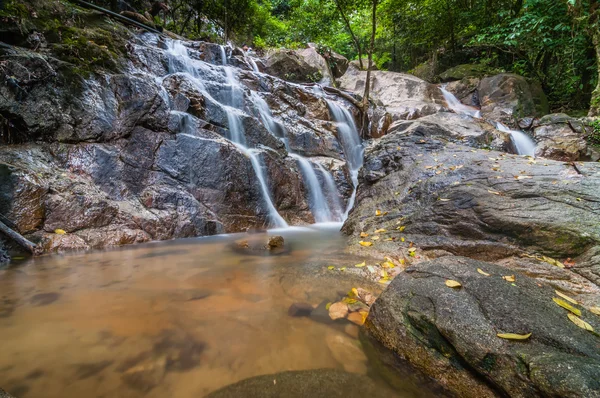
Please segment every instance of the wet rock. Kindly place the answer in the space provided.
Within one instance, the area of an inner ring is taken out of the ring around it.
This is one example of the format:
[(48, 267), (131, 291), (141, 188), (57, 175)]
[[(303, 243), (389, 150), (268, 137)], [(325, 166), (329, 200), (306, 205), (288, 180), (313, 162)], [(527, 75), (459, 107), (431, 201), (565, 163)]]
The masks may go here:
[[(443, 99), (441, 92), (436, 86), (418, 78), (410, 75), (400, 73), (383, 71), (373, 71), (371, 75), (372, 82), (371, 95), (385, 107), (387, 112), (391, 115), (393, 120), (403, 119), (414, 119), (435, 113), (442, 109)], [(364, 94), (364, 88), (366, 77), (366, 71), (361, 71), (351, 66), (343, 77), (339, 79), (341, 88), (360, 95)]]
[(344, 327), (344, 332), (349, 336), (354, 339), (358, 339), (359, 335), (359, 327), (356, 325), (350, 324), (346, 324)]
[(353, 312), (348, 315), (347, 319), (351, 322), (357, 325), (361, 326), (364, 324), (367, 314), (368, 316), (368, 311), (356, 311), (358, 312)]
[(300, 303), (294, 303), (289, 307), (288, 311), (288, 315), (293, 317), (297, 317), (310, 316), (313, 310), (314, 309), (312, 305), (308, 303), (298, 302)]
[(463, 103), (463, 104), (471, 106), (480, 107), (479, 94), (477, 90), (481, 79), (477, 77), (466, 77), (459, 80), (450, 82), (444, 85), (444, 87), (447, 91), (451, 93)]
[(345, 57), (339, 54), (332, 51), (330, 54), (330, 58), (329, 60), (332, 72), (335, 78), (339, 78), (343, 76), (346, 72), (349, 66), (349, 60)]
[(348, 305), (345, 303), (341, 302), (337, 302), (330, 305), (328, 312), (329, 310), (329, 317), (333, 320), (341, 319), (345, 318), (348, 314), (349, 310), (348, 309)]
[[(598, 338), (593, 334), (574, 325), (567, 317), (568, 312), (553, 302), (554, 289), (540, 285), (533, 279), (517, 273), (514, 285), (498, 277), (506, 273), (505, 267), (460, 257), (443, 257), (408, 269), (397, 277), (373, 305), (366, 324), (368, 332), (387, 347), (422, 371), (438, 380), (441, 384), (457, 395), (467, 397), (496, 397), (499, 391), (509, 396), (544, 396), (556, 394), (563, 396), (596, 396), (599, 386), (596, 375), (600, 368), (600, 355), (597, 350)], [(533, 333), (528, 340), (514, 341), (497, 338), (496, 333)], [(600, 325), (600, 321), (589, 312), (583, 309), (583, 318), (597, 329)], [(444, 283), (446, 279), (458, 280), (464, 287), (460, 290), (448, 288)], [(476, 271), (478, 267), (493, 275), (487, 278)]]
[[(529, 159), (493, 151), (475, 150), (468, 146), (453, 143), (437, 129), (422, 129), (412, 134), (396, 133), (386, 135), (366, 150), (364, 166), (360, 173), (356, 205), (343, 227), (343, 231), (353, 235), (350, 247), (354, 250), (408, 259), (409, 262), (418, 259), (408, 256), (408, 242), (425, 251), (441, 250), (456, 255), (462, 255), (489, 261), (517, 255), (521, 253), (536, 253), (563, 260), (569, 257), (575, 260), (576, 266), (565, 272), (563, 278), (572, 279), (578, 274), (595, 284), (600, 284), (600, 268), (597, 260), (600, 247), (600, 232), (596, 221), (600, 215), (600, 165), (595, 163), (577, 163), (576, 167), (559, 161), (546, 160), (533, 163)], [(358, 245), (360, 231), (387, 229), (390, 237), (405, 237), (406, 243), (379, 241), (371, 248), (365, 249)], [(389, 213), (384, 216), (376, 216), (376, 210)], [(398, 225), (404, 226), (403, 231), (397, 231)]]
[(55, 292), (51, 292), (49, 293), (40, 293), (35, 295), (31, 297), (30, 302), (33, 305), (38, 306), (42, 306), (51, 304), (58, 300), (60, 297), (60, 293)]
[(350, 338), (344, 334), (330, 330), (329, 330), (325, 337), (327, 345), (336, 361), (342, 365), (345, 371), (352, 373), (366, 374), (366, 363), (367, 359), (366, 356), (360, 347), (360, 343), (356, 340)]
[(166, 373), (166, 358), (163, 357), (155, 360), (149, 360), (131, 367), (123, 372), (121, 376), (122, 380), (130, 387), (139, 391), (146, 392), (150, 391), (161, 383)]
[(595, 161), (600, 159), (600, 151), (596, 150), (593, 146), (589, 145), (585, 137), (586, 133), (585, 128), (581, 122), (577, 119), (572, 118), (565, 114), (552, 114), (547, 115), (536, 121), (533, 127), (533, 133), (536, 144), (536, 156), (558, 160), (566, 161), (583, 160), (590, 160)]
[(283, 248), (284, 244), (284, 238), (281, 236), (270, 236), (267, 245), (269, 250), (275, 250), (273, 249)]
[(310, 47), (296, 51), (302, 58), (306, 63), (318, 70), (318, 73), (321, 77), (318, 83), (330, 86), (333, 77), (331, 76), (327, 62), (324, 57), (319, 54), (317, 50), (314, 46), (308, 46)]
[(83, 239), (76, 235), (71, 235), (45, 234), (42, 238), (40, 244), (45, 252), (60, 252), (80, 250), (86, 250), (90, 248), (90, 246)]
[(329, 324), (333, 323), (333, 321), (329, 315), (329, 311), (327, 307), (330, 301), (324, 300), (311, 312), (310, 317), (313, 320), (320, 323)]
[(547, 114), (549, 110), (547, 98), (543, 92), (539, 83), (530, 83), (524, 77), (513, 74), (501, 74), (482, 79), (478, 87), (479, 99), (481, 103), (481, 111), (482, 117), (503, 123), (509, 125), (514, 125), (519, 118), (530, 116), (541, 116)]
[(366, 376), (349, 373), (333, 369), (316, 369), (314, 370), (291, 371), (249, 378), (216, 391), (209, 394), (206, 398), (236, 398), (240, 397), (251, 398), (275, 398), (284, 397), (295, 398), (318, 397), (341, 398), (362, 398), (366, 397), (379, 398), (390, 398), (398, 396), (386, 386), (375, 384), (373, 380)]

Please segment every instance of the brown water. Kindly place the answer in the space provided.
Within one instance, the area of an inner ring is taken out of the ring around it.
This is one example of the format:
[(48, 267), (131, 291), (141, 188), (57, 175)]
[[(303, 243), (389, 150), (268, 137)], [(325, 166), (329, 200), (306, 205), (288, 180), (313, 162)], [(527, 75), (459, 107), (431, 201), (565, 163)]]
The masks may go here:
[[(18, 397), (200, 397), (219, 388), (249, 377), (289, 370), (336, 368), (358, 373), (372, 373), (356, 337), (357, 327), (353, 325), (329, 325), (304, 317), (290, 317), (287, 312), (290, 304), (299, 301), (315, 304), (335, 299), (338, 291), (347, 291), (355, 284), (347, 277), (341, 278), (325, 268), (330, 264), (352, 264), (355, 259), (346, 258), (343, 249), (346, 243), (336, 228), (291, 229), (283, 232), (289, 252), (276, 256), (239, 254), (231, 248), (232, 241), (250, 235), (222, 236), (147, 244), (114, 250), (51, 256), (29, 260), (0, 272), (0, 386)], [(264, 233), (250, 238), (265, 239)]]

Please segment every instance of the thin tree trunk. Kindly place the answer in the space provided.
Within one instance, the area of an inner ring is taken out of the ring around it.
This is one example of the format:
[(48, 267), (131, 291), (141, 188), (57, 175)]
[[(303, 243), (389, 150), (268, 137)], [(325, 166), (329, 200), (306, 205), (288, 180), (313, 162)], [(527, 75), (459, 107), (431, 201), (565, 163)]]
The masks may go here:
[(596, 58), (598, 73), (598, 81), (595, 89), (592, 93), (592, 97), (590, 103), (590, 107), (589, 111), (588, 116), (593, 117), (600, 116), (600, 32), (596, 31), (592, 36), (592, 41), (594, 45), (596, 53)]
[(365, 89), (363, 98), (362, 111), (362, 124), (361, 135), (366, 138), (368, 131), (368, 119), (367, 115), (369, 107), (369, 100), (371, 81), (372, 57), (374, 49), (374, 44), (376, 32), (376, 11), (378, 0), (373, 0), (372, 7), (372, 28), (369, 51), (368, 52), (367, 70), (365, 82)]
[(4, 224), (5, 223), (0, 222), (0, 230), (3, 234), (16, 243), (32, 254), (37, 254), (38, 249), (36, 245), (31, 242), (18, 233), (14, 231)]
[(356, 49), (358, 53), (359, 63), (361, 69), (365, 69), (362, 61), (362, 53), (360, 43), (353, 31), (349, 21), (346, 16), (339, 2), (341, 0), (334, 0), (335, 3), (342, 17), (355, 45)]

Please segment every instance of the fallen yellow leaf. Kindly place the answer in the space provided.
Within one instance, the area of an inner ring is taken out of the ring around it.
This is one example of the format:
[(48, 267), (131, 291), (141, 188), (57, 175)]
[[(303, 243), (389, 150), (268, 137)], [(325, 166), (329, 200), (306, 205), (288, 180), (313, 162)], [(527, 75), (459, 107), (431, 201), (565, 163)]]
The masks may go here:
[[(354, 297), (358, 297), (359, 294), (357, 288), (352, 288), (349, 294), (349, 295), (353, 295)], [(364, 262), (363, 263), (364, 265)]]
[(578, 317), (574, 315), (569, 313), (570, 314), (567, 314), (569, 319), (576, 325), (581, 328), (590, 331), (594, 331), (593, 327), (588, 323), (584, 321)]
[(462, 286), (458, 281), (452, 280), (446, 280), (445, 282), (446, 286), (453, 288), (458, 288)]
[(328, 270), (333, 270), (336, 268), (333, 266), (328, 266)]
[(401, 232), (405, 230), (406, 226), (399, 226), (401, 227), (397, 227), (396, 229)]
[(581, 316), (581, 311), (578, 309), (572, 306), (565, 301), (558, 298), (553, 298), (553, 301), (558, 305), (564, 308), (578, 316)]
[(591, 307), (590, 306), (589, 311), (597, 315), (600, 315), (600, 307), (594, 306), (595, 307)]
[(485, 272), (479, 268), (477, 268), (477, 272), (485, 276), (490, 276), (490, 274)]
[(374, 236), (370, 239), (374, 240), (378, 240), (381, 238), (378, 236)]
[(326, 310), (330, 310), (329, 309), (333, 303), (332, 302), (328, 302), (326, 305)]
[(403, 237), (401, 237), (401, 242), (405, 242), (405, 238)]
[(382, 214), (382, 212), (378, 209), (377, 208), (375, 216), (376, 215), (377, 216), (381, 216)]
[(504, 339), (515, 340), (525, 340), (529, 338), (532, 334), (533, 333), (523, 334), (525, 335), (510, 333), (498, 333), (497, 336)]
[(364, 241), (360, 241), (359, 243), (361, 246), (368, 247), (373, 245), (373, 243), (372, 242)]
[(496, 195), (501, 195), (501, 193), (496, 191), (490, 190), (488, 190), (488, 192)]
[(67, 232), (62, 229), (56, 229), (54, 232), (56, 234), (63, 235), (67, 234), (65, 233)]
[(394, 268), (395, 266), (392, 262), (386, 261), (381, 264), (381, 266), (384, 268)]
[(393, 238), (385, 238), (384, 241), (392, 241), (395, 239)]
[(364, 232), (361, 232), (360, 235), (361, 238), (364, 238), (369, 236), (369, 234)]
[(511, 276), (503, 276), (503, 279), (509, 282), (515, 282), (515, 276), (513, 275), (509, 275)]
[(570, 302), (574, 304), (580, 304), (576, 300), (564, 294), (557, 290), (555, 290), (555, 293), (559, 296)]
[(366, 266), (366, 262), (364, 260), (363, 262), (355, 265), (355, 267), (362, 267)]
[(382, 229), (378, 229), (374, 232), (377, 233), (382, 233), (386, 232), (386, 229), (380, 228)]

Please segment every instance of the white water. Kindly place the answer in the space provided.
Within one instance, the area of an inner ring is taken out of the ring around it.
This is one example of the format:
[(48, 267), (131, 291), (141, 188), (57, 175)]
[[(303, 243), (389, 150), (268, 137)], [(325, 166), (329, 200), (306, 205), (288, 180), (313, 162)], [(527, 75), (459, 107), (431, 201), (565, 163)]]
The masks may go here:
[(328, 106), (332, 116), (337, 125), (338, 137), (341, 142), (350, 172), (353, 185), (353, 191), (344, 215), (344, 219), (347, 218), (349, 212), (352, 208), (355, 200), (358, 183), (358, 173), (363, 163), (363, 148), (359, 134), (355, 124), (354, 119), (350, 112), (344, 108), (331, 101), (327, 101)]
[(330, 200), (332, 205), (330, 207), (332, 211), (332, 215), (334, 220), (343, 220), (342, 207), (338, 190), (333, 177), (320, 163), (316, 163), (317, 166), (323, 177), (325, 184), (325, 188), (324, 193), (326, 197)]
[(254, 72), (258, 73), (260, 72), (258, 67), (255, 61), (251, 56), (247, 56), (246, 58), (249, 63), (251, 66)]
[[(518, 155), (525, 155), (534, 157), (536, 144), (527, 134), (519, 130), (512, 130), (500, 122), (495, 122), (496, 129), (503, 132), (509, 133), (510, 135), (516, 151)], [(440, 88), (448, 104), (449, 108), (458, 114), (467, 115), (471, 117), (477, 118), (481, 117), (480, 111), (461, 103), (453, 94), (449, 92), (442, 86)]]
[[(317, 223), (333, 222), (337, 222), (342, 220), (340, 199), (332, 177), (320, 164), (316, 163), (322, 171), (326, 186), (329, 191), (329, 195), (325, 194), (310, 160), (300, 155), (293, 153), (289, 145), (285, 127), (274, 119), (271, 111), (265, 100), (255, 92), (252, 92), (251, 98), (256, 107), (260, 118), (267, 129), (274, 135), (280, 138), (283, 142), (290, 156), (295, 159), (301, 171), (304, 182), (308, 189), (310, 197), (309, 204), (314, 218)], [(333, 189), (329, 184), (330, 179), (333, 183)], [(328, 204), (330, 200), (332, 207)]]
[(445, 84), (439, 88), (440, 89), (450, 109), (459, 114), (464, 114), (470, 116), (474, 118), (481, 118), (480, 110), (466, 105), (461, 102), (451, 93), (445, 89)]
[(534, 141), (528, 135), (521, 131), (517, 130), (512, 130), (503, 124), (497, 121), (496, 125), (496, 129), (503, 132), (509, 133), (518, 155), (525, 155), (533, 157), (535, 156), (535, 151), (536, 145)]

